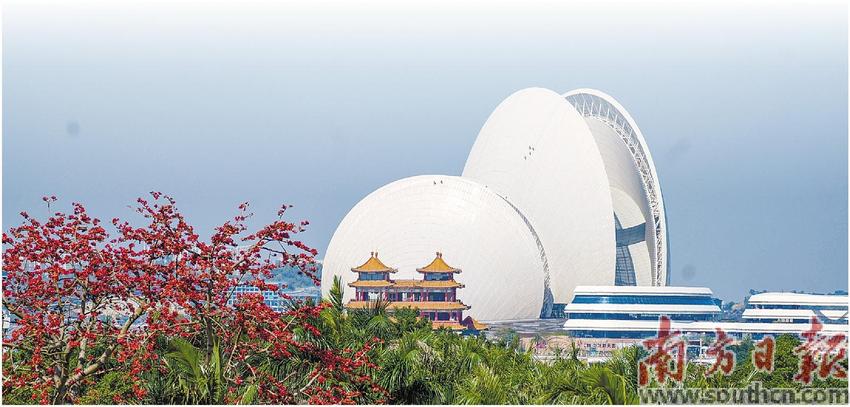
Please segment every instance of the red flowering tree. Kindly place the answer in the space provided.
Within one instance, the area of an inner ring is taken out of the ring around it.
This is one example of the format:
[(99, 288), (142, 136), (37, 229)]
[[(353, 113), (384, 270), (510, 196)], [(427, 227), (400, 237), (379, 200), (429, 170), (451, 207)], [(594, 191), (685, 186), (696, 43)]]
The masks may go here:
[(162, 401), (162, 395), (148, 392), (164, 390), (147, 382), (158, 374), (178, 381), (183, 392), (169, 399), (187, 402), (226, 403), (242, 402), (311, 403), (382, 402), (384, 391), (373, 383), (369, 374), (375, 367), (369, 360), (371, 344), (342, 352), (322, 345), (321, 334), (313, 323), (324, 305), (299, 304), (284, 312), (276, 312), (264, 304), (261, 294), (236, 295), (236, 287), (256, 287), (259, 291), (280, 289), (264, 282), (280, 264), (295, 268), (315, 279), (315, 250), (292, 238), (308, 224), (283, 221), (286, 206), (280, 208), (278, 220), (251, 233), (247, 230), (248, 204), (241, 204), (238, 216), (218, 227), (208, 241), (201, 240), (176, 207), (173, 198), (152, 192), (153, 201), (138, 199), (137, 212), (145, 218), (142, 227), (112, 219), (117, 235), (112, 239), (99, 220), (89, 216), (81, 204), (74, 204), (73, 214), (56, 213), (43, 223), (23, 213), (25, 223), (3, 234), (4, 266), (3, 307), (12, 315), (13, 327), (3, 346), (3, 392), (26, 389), (40, 403), (73, 403), (106, 372), (121, 371), (134, 386), (125, 394), (115, 394), (113, 401), (120, 402), (128, 399)]

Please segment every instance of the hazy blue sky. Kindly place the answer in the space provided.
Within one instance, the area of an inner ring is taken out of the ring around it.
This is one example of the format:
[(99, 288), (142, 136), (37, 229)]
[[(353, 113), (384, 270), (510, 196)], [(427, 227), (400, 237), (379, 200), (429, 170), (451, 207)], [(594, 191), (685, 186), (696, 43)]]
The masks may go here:
[(655, 2), (650, 8), (622, 3), (547, 5), (538, 2), (523, 11), (501, 5), (481, 10), (479, 4), (452, 11), (444, 5), (399, 9), (366, 6), (335, 10), (322, 6), (277, 6), (249, 1), (240, 8), (213, 1), (206, 10), (166, 2), (74, 5), (34, 1), (7, 3), (3, 9), (3, 230), (17, 223), (20, 210), (42, 215), (40, 196), (57, 194), (64, 204), (82, 200), (99, 218), (132, 217), (126, 205), (154, 188), (173, 195), (190, 220), (206, 232), (229, 216), (243, 199), (253, 202), (257, 222), (271, 220), (280, 202), (295, 204), (293, 216), (313, 222), (303, 239), (323, 252), (338, 222), (357, 201), (376, 188), (395, 179), (423, 173), (460, 174), (469, 149), (490, 112), (507, 96), (524, 87), (541, 86), (561, 92), (580, 87), (594, 87), (615, 96), (635, 118), (650, 145), (664, 193), (671, 236), (672, 284), (709, 286), (722, 298), (739, 299), (750, 289), (831, 291), (848, 287), (847, 9), (839, 3), (767, 6), (771, 3), (688, 6)]

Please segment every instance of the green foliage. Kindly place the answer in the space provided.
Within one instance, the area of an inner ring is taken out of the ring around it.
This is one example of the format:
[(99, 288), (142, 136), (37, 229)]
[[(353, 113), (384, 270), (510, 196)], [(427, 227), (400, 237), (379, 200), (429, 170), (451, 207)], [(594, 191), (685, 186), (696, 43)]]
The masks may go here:
[[(533, 346), (524, 349), (516, 332), (504, 331), (493, 341), (482, 336), (463, 336), (444, 329), (436, 330), (412, 308), (401, 308), (389, 313), (386, 302), (377, 301), (365, 310), (345, 311), (343, 300), (344, 291), (340, 280), (336, 278), (328, 297), (322, 300), (328, 305), (310, 322), (320, 331), (319, 335), (304, 331), (297, 331), (298, 336), (319, 348), (341, 350), (359, 349), (375, 338), (383, 340), (368, 352), (368, 357), (378, 365), (368, 372), (387, 394), (361, 388), (367, 401), (385, 401), (394, 404), (638, 404), (637, 365), (647, 355), (647, 351), (637, 346), (616, 350), (606, 362), (590, 364), (581, 360), (576, 344), (562, 351), (556, 351), (552, 360), (542, 361), (534, 358)], [(180, 338), (159, 342), (157, 352), (166, 367), (164, 371), (150, 371), (143, 377), (149, 394), (142, 399), (132, 399), (132, 383), (119, 371), (108, 372), (78, 398), (80, 404), (111, 404), (116, 395), (132, 402), (166, 404), (221, 404), (229, 401), (248, 405), (258, 401), (258, 383), (248, 383), (236, 389), (226, 387), (223, 356), (217, 339), (210, 348)], [(693, 388), (744, 387), (756, 380), (761, 381), (765, 388), (800, 388), (800, 384), (792, 379), (800, 363), (793, 351), (800, 341), (791, 335), (777, 336), (773, 373), (755, 371), (750, 357), (754, 344), (749, 338), (732, 347), (738, 356), (733, 374), (729, 376), (718, 374), (706, 377), (707, 366), (689, 363), (684, 383), (667, 385)], [(315, 362), (296, 353), (287, 359), (248, 359), (250, 365), (286, 383), (288, 388), (299, 389), (309, 385), (308, 379)], [(17, 392), (3, 395), (8, 404), (32, 402), (29, 394)], [(814, 387), (847, 387), (847, 380), (815, 380)], [(348, 389), (356, 389), (354, 384), (340, 384)]]
[(97, 404), (101, 405), (108, 404), (115, 404), (115, 397), (118, 396), (126, 400), (133, 391), (133, 383), (124, 372), (116, 371), (105, 373), (96, 384), (88, 388), (86, 392), (78, 399), (78, 404)]
[(223, 404), (226, 392), (222, 369), (221, 353), (218, 340), (214, 341), (210, 354), (206, 354), (185, 339), (175, 338), (168, 343), (171, 351), (166, 354), (164, 360), (169, 369), (169, 374), (166, 378), (166, 387), (171, 395), (171, 402), (187, 404)]

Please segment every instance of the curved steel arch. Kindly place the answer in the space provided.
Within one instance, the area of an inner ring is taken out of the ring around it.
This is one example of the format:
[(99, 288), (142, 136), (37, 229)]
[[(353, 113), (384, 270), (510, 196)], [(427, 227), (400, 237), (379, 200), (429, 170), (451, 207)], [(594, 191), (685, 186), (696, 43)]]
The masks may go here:
[(661, 190), (653, 160), (641, 131), (624, 107), (608, 94), (594, 89), (583, 88), (564, 93), (563, 97), (574, 106), (582, 116), (595, 118), (606, 124), (617, 134), (627, 147), (639, 172), (651, 211), (655, 238), (655, 261), (652, 272), (652, 285), (659, 286), (669, 283), (669, 271), (666, 215)]

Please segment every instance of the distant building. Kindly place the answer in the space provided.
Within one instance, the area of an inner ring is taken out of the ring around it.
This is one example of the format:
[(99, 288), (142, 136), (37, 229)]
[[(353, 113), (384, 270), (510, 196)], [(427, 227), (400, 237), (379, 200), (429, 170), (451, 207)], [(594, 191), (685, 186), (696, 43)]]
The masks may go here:
[[(277, 312), (284, 312), (289, 306), (291, 301), (303, 301), (312, 300), (314, 304), (318, 304), (321, 298), (320, 289), (309, 276), (297, 267), (291, 266), (283, 266), (273, 270), (271, 278), (265, 279), (265, 283), (278, 285), (278, 290), (262, 290), (250, 285), (241, 285), (234, 288), (233, 294), (228, 301), (228, 305), (233, 305), (241, 295), (250, 294), (262, 294), (264, 303)], [(315, 274), (317, 278), (321, 278), (321, 264), (317, 262)]]
[(748, 307), (744, 310), (741, 321), (722, 321), (719, 300), (712, 298), (711, 289), (700, 287), (637, 287), (615, 286), (578, 286), (575, 298), (563, 311), (568, 318), (563, 327), (590, 356), (598, 355), (601, 350), (632, 345), (658, 335), (659, 319), (663, 314), (671, 320), (671, 330), (680, 332), (687, 341), (689, 355), (702, 354), (718, 327), (730, 336), (739, 340), (747, 336), (757, 340), (767, 335), (777, 336), (783, 334), (798, 335), (812, 328), (812, 317), (817, 317), (822, 324), (821, 333), (825, 336), (848, 332), (848, 296), (784, 293), (760, 293), (750, 297)]
[(575, 290), (575, 298), (564, 310), (567, 320), (563, 326), (571, 336), (579, 338), (603, 338), (642, 339), (655, 336), (658, 329), (660, 316), (665, 315), (671, 319), (674, 327), (685, 332), (691, 325), (707, 326), (718, 320), (721, 313), (718, 301), (712, 297), (712, 292), (709, 288), (695, 287), (609, 286), (578, 286)]
[(362, 309), (371, 307), (376, 301), (387, 301), (387, 309), (392, 310), (407, 307), (416, 309), (421, 317), (430, 320), (434, 328), (445, 328), (456, 331), (475, 332), (486, 330), (487, 326), (468, 316), (464, 319), (463, 312), (471, 307), (457, 299), (457, 289), (465, 286), (454, 280), (454, 274), (461, 273), (461, 270), (450, 266), (445, 262), (439, 252), (431, 263), (415, 270), (423, 275), (423, 280), (409, 279), (391, 279), (390, 275), (397, 272), (397, 269), (386, 266), (378, 257), (378, 252), (372, 252), (370, 258), (360, 266), (350, 269), (359, 276), (357, 280), (347, 284), (356, 289), (354, 299), (345, 304), (347, 309)]
[(807, 294), (780, 292), (766, 292), (753, 295), (748, 299), (748, 305), (742, 315), (743, 322), (760, 323), (797, 323), (808, 324), (812, 317), (817, 317), (823, 324), (848, 324), (848, 295), (829, 295)]

